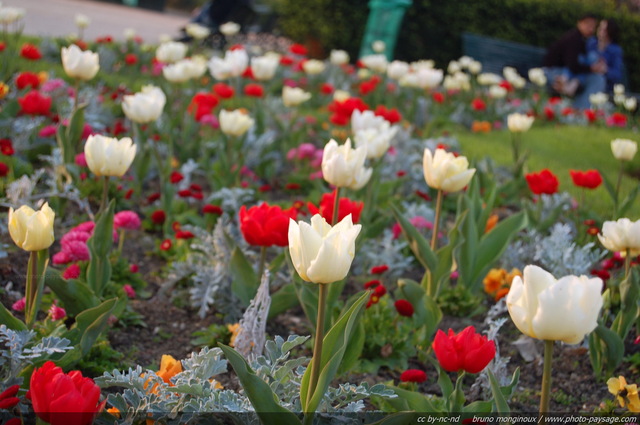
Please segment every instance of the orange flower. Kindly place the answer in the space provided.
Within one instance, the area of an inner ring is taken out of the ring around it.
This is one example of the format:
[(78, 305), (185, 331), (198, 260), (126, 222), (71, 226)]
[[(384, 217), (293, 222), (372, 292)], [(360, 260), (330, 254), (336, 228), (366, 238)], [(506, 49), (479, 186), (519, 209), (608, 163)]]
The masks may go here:
[(166, 383), (170, 384), (170, 379), (176, 375), (182, 372), (182, 367), (181, 363), (175, 359), (170, 355), (162, 355), (160, 369), (156, 374)]
[(120, 413), (119, 409), (115, 407), (110, 407), (112, 408), (107, 409), (107, 412), (113, 416), (119, 419), (120, 417)]
[(9, 90), (9, 86), (2, 82), (0, 82), (0, 99), (2, 99), (8, 94)]
[(471, 128), (472, 132), (490, 132), (492, 127), (490, 122), (486, 121), (474, 121)]
[(488, 233), (489, 232), (495, 227), (499, 220), (499, 216), (496, 214), (492, 214), (487, 220), (485, 227), (484, 233)]
[(484, 289), (487, 294), (493, 295), (500, 289), (504, 282), (507, 274), (506, 270), (493, 268), (488, 273), (485, 277), (483, 281)]
[(514, 268), (507, 274), (506, 279), (506, 280), (509, 286), (510, 286), (513, 280), (516, 276), (518, 276), (522, 278), (522, 273), (519, 269), (515, 268)]
[(509, 293), (510, 289), (509, 287), (505, 287), (501, 288), (497, 291), (495, 296), (494, 299), (496, 302), (500, 300), (500, 299), (504, 297)]
[(231, 338), (229, 344), (232, 347), (234, 347), (235, 340), (237, 337), (241, 329), (241, 328), (238, 322), (234, 324), (228, 324), (227, 327), (228, 331), (231, 332)]

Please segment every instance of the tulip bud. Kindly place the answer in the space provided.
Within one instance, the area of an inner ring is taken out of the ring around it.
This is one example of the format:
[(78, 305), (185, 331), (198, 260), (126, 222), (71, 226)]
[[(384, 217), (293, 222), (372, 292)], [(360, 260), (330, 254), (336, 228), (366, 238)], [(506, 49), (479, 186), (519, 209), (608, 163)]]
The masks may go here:
[(627, 218), (621, 218), (616, 221), (605, 221), (602, 228), (602, 234), (598, 234), (598, 238), (604, 247), (611, 251), (617, 252), (630, 250), (632, 256), (640, 255), (640, 220), (633, 222)]
[(275, 56), (269, 55), (264, 55), (266, 56), (255, 57), (251, 59), (251, 66), (255, 80), (264, 81), (271, 80), (274, 76), (276, 71), (279, 64), (279, 58)]
[(90, 18), (83, 14), (76, 14), (75, 17), (75, 23), (78, 28), (83, 29), (89, 26), (90, 22), (91, 22)]
[(529, 80), (536, 85), (541, 87), (546, 85), (547, 81), (547, 79), (543, 69), (541, 68), (533, 68), (528, 71)]
[(463, 156), (456, 157), (451, 153), (446, 152), (444, 149), (436, 149), (434, 156), (429, 149), (425, 149), (423, 160), (423, 169), (425, 180), (430, 187), (448, 192), (456, 192), (462, 190), (469, 182), (473, 176), (476, 170), (468, 168), (469, 164), (467, 158)]
[(136, 150), (136, 145), (134, 145), (131, 138), (127, 137), (120, 139), (107, 137), (100, 135), (92, 135), (86, 140), (84, 151), (87, 164), (91, 171), (97, 176), (113, 176), (120, 177), (124, 175), (135, 158)]
[(156, 50), (156, 59), (161, 62), (166, 63), (174, 63), (182, 59), (186, 56), (187, 48), (188, 48), (186, 44), (178, 42), (169, 41), (161, 44)]
[(310, 59), (303, 62), (302, 67), (305, 73), (309, 75), (314, 75), (319, 74), (323, 72), (325, 68), (324, 62), (314, 59)]
[(288, 232), (289, 250), (294, 267), (302, 279), (308, 282), (319, 283), (332, 283), (344, 279), (349, 270), (355, 254), (355, 240), (361, 229), (361, 225), (352, 223), (351, 215), (347, 216), (335, 226), (331, 227), (321, 215), (317, 214), (311, 218), (311, 224), (301, 221), (297, 223), (291, 218)]
[(54, 241), (54, 225), (55, 213), (46, 202), (39, 211), (35, 211), (27, 206), (23, 206), (16, 210), (10, 208), (8, 216), (8, 227), (10, 235), (15, 244), (22, 249), (28, 251), (38, 251), (49, 248)]
[(346, 51), (342, 50), (332, 50), (330, 53), (330, 62), (334, 65), (339, 66), (343, 65), (348, 64), (350, 59), (349, 55)]
[(570, 344), (579, 344), (585, 336), (596, 328), (598, 316), (603, 303), (601, 292), (603, 283), (600, 278), (589, 278), (585, 276), (566, 276), (557, 280), (549, 273), (537, 266), (529, 265), (524, 268), (523, 279), (519, 276), (514, 277), (511, 287), (506, 299), (507, 306), (511, 317), (517, 328), (523, 333), (533, 338), (544, 340), (560, 340)]
[(236, 34), (240, 31), (240, 25), (234, 22), (228, 22), (219, 26), (219, 30), (223, 35), (228, 36), (232, 36)]
[(514, 113), (508, 116), (507, 122), (509, 130), (514, 133), (519, 132), (525, 132), (529, 130), (535, 118), (532, 115), (531, 117), (524, 114)]
[(240, 110), (226, 111), (228, 110), (221, 110), (219, 116), (220, 128), (224, 134), (239, 137), (245, 134), (254, 123), (254, 120), (245, 113)]
[(195, 23), (190, 23), (186, 25), (185, 30), (187, 34), (197, 40), (202, 40), (206, 38), (211, 32), (208, 28), (199, 24)]
[(77, 45), (73, 44), (71, 46), (62, 48), (61, 53), (63, 68), (68, 76), (74, 78), (87, 81), (92, 79), (97, 73), (100, 67), (98, 54), (90, 51), (82, 51)]
[(637, 151), (638, 147), (636, 142), (631, 140), (625, 139), (616, 139), (611, 142), (611, 147), (613, 155), (616, 159), (623, 161), (631, 161), (635, 155)]
[(352, 150), (350, 138), (340, 147), (333, 138), (324, 148), (322, 162), (322, 168), (323, 178), (329, 183), (339, 187), (348, 187), (354, 190), (362, 188), (369, 180), (373, 169), (364, 167), (367, 151), (366, 147), (360, 147)]

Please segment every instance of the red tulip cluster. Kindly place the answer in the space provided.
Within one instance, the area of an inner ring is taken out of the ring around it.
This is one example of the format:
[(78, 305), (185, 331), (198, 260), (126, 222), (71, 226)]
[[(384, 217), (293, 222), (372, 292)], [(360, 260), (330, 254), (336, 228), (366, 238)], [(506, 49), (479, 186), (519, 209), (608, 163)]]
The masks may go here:
[(559, 180), (549, 169), (544, 169), (537, 173), (531, 173), (526, 175), (525, 177), (530, 189), (533, 193), (538, 195), (543, 194), (553, 194), (557, 192), (559, 184)]
[(252, 207), (248, 209), (243, 205), (239, 212), (240, 229), (245, 239), (250, 245), (267, 247), (276, 245), (281, 247), (288, 246), (288, 231), (290, 219), (296, 220), (297, 216), (297, 211), (292, 208), (285, 211), (278, 206), (270, 206), (266, 203), (262, 203), (261, 205)]
[(491, 361), (495, 357), (496, 351), (495, 343), (489, 340), (475, 331), (474, 327), (469, 326), (456, 335), (451, 328), (446, 335), (442, 330), (439, 329), (432, 344), (433, 349), (441, 367), (448, 372), (457, 372), (463, 370), (469, 373), (478, 373), (484, 369)]
[(597, 170), (590, 170), (584, 171), (574, 170), (570, 170), (570, 174), (573, 182), (576, 186), (585, 188), (590, 189), (594, 189), (600, 186), (602, 182), (602, 178), (600, 174)]
[[(345, 197), (341, 197), (339, 201), (338, 210), (338, 216), (335, 222), (339, 222), (348, 215), (352, 214), (352, 220), (354, 224), (358, 223), (364, 204), (363, 202), (352, 201)], [(306, 205), (312, 215), (319, 214), (328, 222), (331, 222), (333, 218), (332, 216), (335, 203), (335, 192), (331, 192), (323, 194), (321, 200), (319, 208), (310, 202)]]

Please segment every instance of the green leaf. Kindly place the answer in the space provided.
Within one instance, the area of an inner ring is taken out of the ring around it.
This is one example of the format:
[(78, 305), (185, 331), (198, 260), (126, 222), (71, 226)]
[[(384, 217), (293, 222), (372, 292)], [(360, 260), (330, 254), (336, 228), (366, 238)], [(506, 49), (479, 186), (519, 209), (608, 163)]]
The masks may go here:
[(610, 196), (615, 206), (617, 203), (617, 197), (615, 187), (612, 183), (607, 177), (607, 174), (602, 172), (599, 168), (598, 171), (601, 176), (602, 176), (603, 184), (603, 185)]
[(462, 408), (462, 412), (477, 413), (487, 414), (492, 412), (493, 406), (492, 402), (488, 401), (476, 401), (467, 405)]
[(236, 246), (232, 251), (230, 263), (230, 272), (233, 279), (231, 287), (233, 292), (242, 302), (244, 306), (248, 306), (251, 300), (254, 298), (260, 284), (259, 279), (254, 270), (252, 265), (248, 260), (240, 248)]
[(636, 185), (630, 192), (625, 199), (620, 205), (617, 212), (617, 217), (623, 217), (626, 213), (631, 207), (635, 201), (640, 191), (640, 185)]
[(454, 252), (457, 252), (464, 242), (465, 240), (460, 232), (461, 224), (467, 215), (466, 211), (458, 215), (456, 222), (448, 235), (449, 240), (448, 244), (438, 249), (436, 253), (438, 260), (438, 264), (432, 278), (435, 283), (435, 290), (432, 295), (434, 299), (436, 299), (444, 285), (449, 281), (454, 258)]
[(268, 384), (256, 375), (244, 358), (232, 348), (222, 344), (218, 344), (231, 364), (239, 379), (245, 392), (263, 423), (272, 423), (273, 417), (272, 413), (278, 413), (278, 423), (289, 425), (299, 425), (302, 423), (295, 414), (282, 406)]
[[(302, 406), (305, 412), (315, 412), (325, 394), (341, 363), (353, 330), (358, 320), (359, 315), (365, 303), (369, 296), (369, 292), (365, 292), (336, 323), (325, 336), (323, 340), (322, 355), (319, 378), (314, 393), (306, 395), (306, 404)], [(311, 363), (305, 373), (305, 378), (310, 375)], [(301, 400), (302, 398), (302, 388), (301, 390)]]
[(45, 274), (45, 280), (46, 284), (56, 295), (60, 299), (64, 305), (65, 309), (70, 316), (76, 316), (82, 312), (98, 305), (100, 301), (93, 292), (84, 282), (74, 279), (64, 280), (58, 271), (53, 269), (48, 269)]
[(491, 390), (495, 404), (496, 404), (497, 413), (502, 414), (509, 414), (510, 410), (508, 403), (493, 373), (490, 369), (486, 369), (489, 377)]
[(294, 284), (290, 282), (281, 287), (278, 291), (271, 295), (271, 303), (269, 311), (268, 319), (271, 319), (284, 312), (298, 305), (298, 299)]
[(391, 386), (387, 386), (387, 388), (393, 390), (398, 397), (385, 400), (398, 410), (411, 410), (422, 413), (441, 413), (442, 411), (436, 408), (432, 402), (424, 395), (420, 393), (403, 389), (401, 388)]
[(594, 332), (596, 336), (595, 341), (599, 350), (602, 354), (601, 358), (606, 359), (606, 369), (610, 374), (622, 361), (624, 353), (624, 344), (618, 334), (599, 323)]
[[(83, 132), (84, 126), (84, 109), (87, 105), (85, 104), (79, 106), (74, 112), (70, 120), (69, 125), (67, 128), (67, 141), (68, 145), (72, 148), (72, 151), (75, 155), (75, 148), (80, 146), (81, 138)], [(68, 162), (73, 162), (73, 155), (72, 160)]]
[(612, 330), (617, 333), (620, 338), (624, 341), (634, 322), (640, 315), (640, 307), (637, 305), (640, 298), (640, 273), (637, 268), (633, 268), (627, 279), (623, 280), (620, 284), (621, 305), (618, 313), (611, 327)]
[(471, 283), (474, 289), (480, 285), (482, 279), (493, 265), (499, 258), (505, 250), (511, 239), (522, 229), (527, 225), (527, 217), (522, 211), (509, 217), (497, 224), (495, 228), (481, 238), (477, 247), (477, 254), (473, 272), (470, 277), (471, 281), (466, 283)]
[(426, 269), (433, 271), (436, 269), (437, 259), (435, 253), (431, 250), (429, 242), (418, 231), (401, 213), (394, 205), (391, 205), (392, 211), (396, 219), (399, 223), (403, 233), (407, 240), (411, 249), (418, 260)]
[(0, 303), (0, 323), (4, 324), (10, 329), (17, 331), (26, 331), (27, 327), (25, 323), (15, 317), (4, 305), (5, 304)]
[(338, 370), (338, 374), (342, 375), (350, 371), (357, 363), (362, 354), (365, 342), (366, 336), (364, 324), (362, 321), (359, 321), (353, 332), (349, 341), (341, 364)]
[(107, 208), (96, 217), (96, 223), (92, 237), (87, 242), (91, 257), (87, 270), (87, 282), (89, 286), (98, 297), (100, 297), (111, 276), (111, 266), (109, 256), (113, 243), (113, 220), (115, 205), (115, 200), (111, 200)]

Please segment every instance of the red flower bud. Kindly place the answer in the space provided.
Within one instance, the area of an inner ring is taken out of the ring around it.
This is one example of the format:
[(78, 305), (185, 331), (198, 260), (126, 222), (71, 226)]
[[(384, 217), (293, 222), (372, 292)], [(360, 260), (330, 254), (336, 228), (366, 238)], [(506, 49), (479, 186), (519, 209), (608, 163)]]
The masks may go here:
[(427, 380), (426, 374), (424, 371), (416, 369), (408, 369), (401, 374), (400, 379), (403, 382), (410, 382), (421, 383)]
[(400, 299), (396, 301), (394, 305), (398, 313), (402, 316), (408, 317), (412, 317), (414, 313), (414, 309), (412, 304), (407, 300), (403, 299)]

